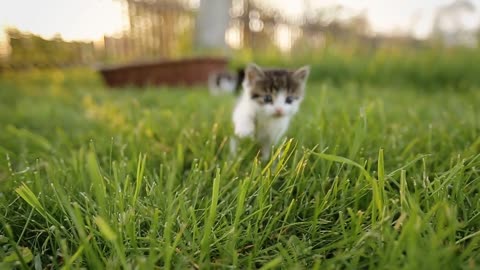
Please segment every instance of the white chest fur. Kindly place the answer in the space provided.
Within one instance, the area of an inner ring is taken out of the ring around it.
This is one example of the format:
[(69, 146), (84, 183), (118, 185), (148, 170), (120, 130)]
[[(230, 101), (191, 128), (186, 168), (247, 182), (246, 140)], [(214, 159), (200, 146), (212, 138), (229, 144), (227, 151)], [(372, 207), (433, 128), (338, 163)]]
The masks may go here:
[[(259, 105), (254, 102), (245, 94), (239, 100), (234, 110), (233, 115), (234, 130), (235, 134), (238, 138), (246, 138), (248, 137), (256, 140), (262, 146), (262, 159), (267, 160), (269, 157), (272, 145), (278, 143), (285, 133), (287, 131), (291, 117), (291, 115), (285, 115), (281, 117), (274, 117), (265, 114), (259, 109)], [(236, 152), (236, 142), (232, 142), (232, 151)]]
[(290, 120), (290, 116), (286, 116), (275, 118), (269, 117), (267, 116), (257, 115), (255, 122), (255, 129), (256, 127), (255, 137), (260, 143), (276, 144), (285, 133), (287, 131)]

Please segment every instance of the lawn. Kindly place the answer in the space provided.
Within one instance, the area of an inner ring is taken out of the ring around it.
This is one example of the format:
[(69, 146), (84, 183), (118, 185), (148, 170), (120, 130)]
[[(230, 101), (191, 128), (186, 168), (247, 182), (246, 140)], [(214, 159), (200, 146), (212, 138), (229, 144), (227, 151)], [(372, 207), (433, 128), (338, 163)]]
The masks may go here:
[(172, 89), (162, 88), (107, 90), (93, 72), (72, 70), (4, 74), (0, 80), (0, 268), (49, 269), (153, 269), (257, 268), (270, 269), (478, 269), (480, 265), (480, 105), (480, 89), (476, 87), (449, 88), (424, 91), (421, 86), (373, 85), (345, 82), (340, 85), (316, 80), (308, 85), (307, 98), (288, 132), (288, 137), (279, 148), (285, 153), (276, 163), (262, 163), (255, 158), (255, 148), (247, 142), (237, 158), (229, 157), (228, 138), (232, 133), (230, 114), (235, 101), (232, 96), (211, 97), (205, 89)]

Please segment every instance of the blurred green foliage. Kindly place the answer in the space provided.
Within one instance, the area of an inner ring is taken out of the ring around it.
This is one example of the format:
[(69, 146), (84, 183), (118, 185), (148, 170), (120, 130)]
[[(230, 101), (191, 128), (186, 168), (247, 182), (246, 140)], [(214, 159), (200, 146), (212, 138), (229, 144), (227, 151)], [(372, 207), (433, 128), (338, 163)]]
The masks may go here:
[(12, 28), (6, 30), (11, 51), (4, 64), (8, 68), (12, 68), (16, 69), (20, 68), (43, 67), (61, 67), (72, 66), (91, 63), (95, 60), (95, 52), (93, 42), (69, 42), (65, 41), (59, 36), (49, 39), (45, 39), (37, 35), (24, 32)]
[[(230, 55), (230, 67), (235, 68), (243, 66), (250, 61), (266, 66), (293, 67), (310, 64), (312, 68), (310, 80), (330, 83), (336, 85), (354, 82), (361, 85), (386, 85), (397, 84), (417, 87), (423, 90), (448, 89), (462, 90), (480, 85), (480, 49), (457, 47), (448, 48), (425, 41), (419, 46), (409, 46), (400, 42), (381, 45), (375, 48), (359, 41), (343, 44), (337, 41), (331, 41), (319, 50), (307, 46), (295, 47), (290, 53), (285, 53), (274, 47), (264, 50), (244, 49), (227, 52), (195, 51), (190, 44), (191, 33), (182, 35), (179, 42), (180, 46), (173, 58)], [(105, 60), (100, 53), (95, 53), (93, 43), (71, 42), (66, 42), (58, 38), (47, 40), (35, 35), (23, 33), (17, 30), (11, 29), (7, 31), (10, 38), (11, 53), (6, 63), (7, 71), (10, 67), (14, 69), (76, 66), (90, 64), (99, 61)]]
[(423, 90), (431, 90), (448, 88), (459, 90), (480, 85), (480, 50), (469, 48), (455, 48), (429, 47), (416, 49), (397, 47), (389, 47), (366, 51), (359, 48), (348, 49), (342, 48), (330, 47), (322, 50), (290, 55), (273, 52), (260, 54), (247, 50), (236, 52), (232, 59), (231, 66), (236, 67), (242, 66), (249, 62), (255, 62), (261, 65), (285, 67), (292, 67), (310, 64), (312, 68), (310, 80), (328, 82), (337, 85), (354, 82), (360, 84), (367, 84), (383, 85), (398, 84), (418, 87)]

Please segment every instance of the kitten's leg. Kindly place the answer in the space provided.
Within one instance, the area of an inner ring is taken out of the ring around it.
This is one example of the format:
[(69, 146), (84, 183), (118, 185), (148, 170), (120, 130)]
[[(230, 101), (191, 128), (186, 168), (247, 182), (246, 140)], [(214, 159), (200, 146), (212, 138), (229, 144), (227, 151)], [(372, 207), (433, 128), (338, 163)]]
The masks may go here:
[(253, 138), (255, 131), (255, 125), (254, 120), (253, 113), (249, 107), (245, 104), (239, 103), (235, 109), (233, 114), (234, 130), (235, 135), (239, 138)]
[(271, 173), (273, 174), (277, 169), (279, 158), (280, 157), (274, 158), (276, 159), (271, 160), (272, 157), (271, 156), (274, 144), (270, 142), (268, 143), (263, 143), (262, 145), (261, 154), (262, 162), (264, 162), (266, 164), (270, 164)]
[(261, 149), (261, 160), (265, 162), (266, 162), (270, 159), (271, 147), (272, 146), (271, 143), (267, 142), (269, 143), (263, 143)]
[(232, 136), (230, 139), (230, 155), (232, 158), (236, 156), (237, 152), (237, 147), (238, 149), (237, 145), (238, 143), (237, 139)]
[(230, 153), (233, 158), (238, 154), (239, 139), (251, 138), (253, 139), (255, 132), (254, 112), (250, 105), (247, 102), (240, 100), (237, 104), (233, 112), (233, 117), (232, 117), (234, 128), (234, 135), (230, 139)]
[[(279, 151), (280, 151), (273, 162), (274, 166), (276, 166), (278, 161), (281, 159), (284, 154), (284, 152), (282, 149), (282, 145), (285, 141), (285, 137), (283, 136), (286, 130), (286, 128), (282, 128), (277, 134), (271, 136), (271, 141), (268, 145), (268, 150), (266, 153), (270, 154), (271, 153), (276, 154), (278, 150)], [(267, 161), (269, 158), (268, 156)]]

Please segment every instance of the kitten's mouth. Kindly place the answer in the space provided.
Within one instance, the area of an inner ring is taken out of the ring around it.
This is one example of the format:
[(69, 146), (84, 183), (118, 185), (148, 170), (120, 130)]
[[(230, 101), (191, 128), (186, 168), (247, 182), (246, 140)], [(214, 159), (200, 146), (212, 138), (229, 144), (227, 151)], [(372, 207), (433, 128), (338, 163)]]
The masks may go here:
[(273, 117), (276, 118), (280, 118), (284, 116), (285, 116), (285, 114), (280, 112), (277, 112), (273, 114)]

